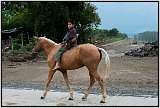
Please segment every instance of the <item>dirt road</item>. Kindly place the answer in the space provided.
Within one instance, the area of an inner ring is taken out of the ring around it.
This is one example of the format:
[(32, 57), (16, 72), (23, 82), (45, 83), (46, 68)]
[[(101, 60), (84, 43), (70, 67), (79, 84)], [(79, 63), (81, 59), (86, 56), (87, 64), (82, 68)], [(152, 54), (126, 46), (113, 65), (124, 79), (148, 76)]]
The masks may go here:
[[(146, 57), (142, 58), (136, 57), (129, 57), (123, 56), (123, 53), (128, 50), (133, 49), (134, 49), (141, 46), (142, 45), (133, 45), (129, 43), (133, 40), (126, 39), (126, 40), (121, 41), (116, 43), (100, 46), (103, 47), (109, 53), (111, 64), (111, 72), (109, 80), (109, 85), (107, 85), (107, 95), (122, 95), (139, 96), (150, 95), (153, 97), (157, 97), (158, 95), (158, 57)], [(17, 62), (13, 63), (9, 62), (2, 62), (2, 87), (5, 88), (25, 88), (38, 89), (43, 90), (45, 82), (47, 78), (47, 62), (43, 61), (38, 61), (34, 62)], [(69, 80), (70, 80), (73, 90), (79, 92), (84, 93), (86, 90), (88, 86), (89, 82), (89, 76), (88, 71), (84, 66), (83, 68), (72, 71), (68, 71)], [(50, 86), (50, 90), (68, 92), (68, 90), (66, 86), (62, 75), (60, 72), (56, 72)], [(100, 94), (100, 88), (97, 81), (92, 89), (91, 93), (96, 94)], [(104, 66), (103, 65), (104, 61), (103, 58), (99, 66), (99, 72), (100, 74), (103, 70)]]

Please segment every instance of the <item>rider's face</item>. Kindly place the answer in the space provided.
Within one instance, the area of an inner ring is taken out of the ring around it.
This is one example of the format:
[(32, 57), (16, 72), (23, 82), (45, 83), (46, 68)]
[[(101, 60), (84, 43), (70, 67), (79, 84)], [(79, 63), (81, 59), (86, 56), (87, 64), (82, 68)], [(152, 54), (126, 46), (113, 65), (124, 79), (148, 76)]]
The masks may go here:
[(74, 27), (74, 25), (72, 23), (68, 22), (68, 29), (70, 29)]

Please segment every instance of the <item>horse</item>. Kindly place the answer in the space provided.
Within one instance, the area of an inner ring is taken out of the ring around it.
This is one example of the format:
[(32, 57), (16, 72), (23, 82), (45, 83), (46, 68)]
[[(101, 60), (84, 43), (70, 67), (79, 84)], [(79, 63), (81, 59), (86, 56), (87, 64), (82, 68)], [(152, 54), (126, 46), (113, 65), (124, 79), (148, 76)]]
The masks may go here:
[[(68, 79), (67, 70), (73, 70), (86, 66), (89, 72), (90, 79), (90, 83), (88, 88), (85, 94), (82, 98), (82, 100), (86, 100), (90, 92), (92, 87), (95, 82), (95, 80), (98, 81), (99, 84), (101, 88), (102, 94), (102, 101), (101, 99), (100, 103), (105, 103), (106, 93), (104, 85), (103, 79), (107, 79), (109, 77), (110, 69), (110, 60), (108, 55), (106, 51), (102, 48), (100, 48), (92, 44), (80, 44), (64, 52), (61, 58), (61, 61), (59, 65), (60, 67), (59, 71), (63, 74), (64, 79), (69, 90), (70, 96), (69, 100), (73, 100), (73, 91), (70, 86), (70, 83)], [(38, 54), (41, 50), (42, 49), (45, 53), (47, 55), (48, 69), (48, 78), (45, 85), (43, 93), (41, 97), (41, 99), (44, 99), (47, 93), (48, 89), (48, 87), (51, 81), (56, 70), (53, 70), (54, 67), (56, 62), (55, 61), (55, 57), (56, 53), (61, 46), (60, 44), (56, 43), (51, 40), (44, 37), (34, 37), (36, 38), (34, 48), (33, 46), (32, 53), (34, 55), (38, 55)], [(101, 78), (97, 71), (97, 69), (103, 55), (105, 56), (105, 71), (104, 78)], [(102, 56), (102, 52), (104, 53)]]

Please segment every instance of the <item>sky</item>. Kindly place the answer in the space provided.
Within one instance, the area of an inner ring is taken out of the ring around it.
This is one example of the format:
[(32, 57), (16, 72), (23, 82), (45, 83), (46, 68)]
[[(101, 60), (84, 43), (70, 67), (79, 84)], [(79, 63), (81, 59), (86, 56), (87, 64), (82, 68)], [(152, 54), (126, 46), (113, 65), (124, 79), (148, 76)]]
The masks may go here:
[(96, 11), (101, 19), (101, 26), (100, 24), (98, 28), (103, 29), (108, 29), (117, 28), (121, 33), (125, 33), (129, 36), (127, 37), (133, 37), (135, 34), (140, 33), (146, 31), (158, 31), (158, 2), (92, 2), (90, 3), (94, 5), (98, 8), (97, 9)]

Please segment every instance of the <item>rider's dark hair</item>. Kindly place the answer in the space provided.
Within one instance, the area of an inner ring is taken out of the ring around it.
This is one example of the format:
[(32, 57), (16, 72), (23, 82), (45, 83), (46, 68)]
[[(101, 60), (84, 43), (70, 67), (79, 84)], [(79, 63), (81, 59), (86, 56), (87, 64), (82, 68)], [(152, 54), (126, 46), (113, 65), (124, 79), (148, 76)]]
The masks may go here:
[(74, 24), (74, 20), (70, 19), (69, 18), (68, 22)]

